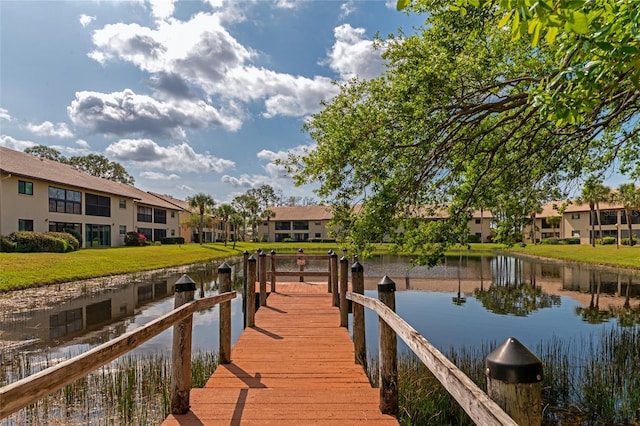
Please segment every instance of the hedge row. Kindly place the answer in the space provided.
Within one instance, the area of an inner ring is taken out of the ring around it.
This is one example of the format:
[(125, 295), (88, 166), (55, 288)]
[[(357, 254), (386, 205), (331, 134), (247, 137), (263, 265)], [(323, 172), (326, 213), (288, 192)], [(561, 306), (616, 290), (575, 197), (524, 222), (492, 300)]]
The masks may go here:
[(69, 233), (63, 232), (50, 232), (44, 233), (29, 231), (12, 232), (7, 236), (0, 236), (0, 251), (5, 252), (52, 252), (63, 253), (77, 250), (80, 244), (77, 238)]
[(580, 244), (580, 239), (578, 238), (546, 238), (541, 241), (542, 244), (559, 245), (571, 245)]

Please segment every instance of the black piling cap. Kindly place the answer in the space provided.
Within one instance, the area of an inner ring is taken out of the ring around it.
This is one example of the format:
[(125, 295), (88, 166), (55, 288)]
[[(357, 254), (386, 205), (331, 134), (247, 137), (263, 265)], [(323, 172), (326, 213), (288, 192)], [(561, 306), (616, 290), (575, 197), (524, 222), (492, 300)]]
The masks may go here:
[(340, 258), (340, 263), (347, 263), (348, 261), (348, 259), (344, 256)]
[(298, 251), (298, 253), (303, 253), (304, 252), (302, 248), (299, 248)]
[(219, 274), (223, 274), (225, 273), (230, 274), (231, 272), (231, 267), (225, 262), (223, 262), (218, 268), (218, 272)]
[(378, 292), (392, 292), (396, 291), (396, 283), (386, 275), (382, 278), (382, 279), (378, 284)]
[(196, 287), (196, 283), (186, 274), (185, 274), (175, 282), (175, 292), (194, 291), (195, 291)]
[(336, 253), (333, 251), (328, 255), (333, 258), (334, 257), (338, 258), (336, 257), (338, 257), (337, 253)]
[(363, 266), (356, 260), (354, 264), (353, 264), (351, 268), (352, 272), (363, 272), (364, 270)]
[(540, 359), (516, 339), (511, 336), (501, 345), (488, 355), (485, 360), (486, 374), (494, 379), (509, 383), (532, 383), (541, 382), (543, 373), (542, 364)]
[(261, 251), (259, 255), (259, 257), (265, 257), (267, 256), (265, 252), (263, 251)]
[(255, 262), (257, 261), (255, 257), (252, 255), (246, 260), (249, 262)]
[(276, 251), (272, 249), (270, 253), (271, 255), (275, 255), (276, 253)]

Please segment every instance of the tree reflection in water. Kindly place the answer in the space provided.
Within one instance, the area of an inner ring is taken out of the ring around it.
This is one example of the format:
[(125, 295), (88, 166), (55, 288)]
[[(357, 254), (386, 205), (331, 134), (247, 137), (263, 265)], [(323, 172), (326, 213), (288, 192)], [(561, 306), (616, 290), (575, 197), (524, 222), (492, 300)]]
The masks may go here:
[(527, 316), (538, 310), (555, 306), (560, 306), (561, 302), (561, 297), (556, 295), (550, 295), (542, 291), (542, 289), (525, 283), (517, 284), (510, 284), (502, 285), (494, 283), (485, 292), (477, 288), (474, 292), (474, 297), (481, 302), (485, 309), (496, 314), (520, 316)]

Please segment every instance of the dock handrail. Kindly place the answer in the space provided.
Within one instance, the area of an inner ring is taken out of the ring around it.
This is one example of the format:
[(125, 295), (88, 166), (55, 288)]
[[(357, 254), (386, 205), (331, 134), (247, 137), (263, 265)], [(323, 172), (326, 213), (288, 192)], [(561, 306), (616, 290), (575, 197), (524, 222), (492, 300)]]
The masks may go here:
[(456, 400), (464, 410), (476, 424), (489, 426), (494, 425), (504, 425), (517, 426), (516, 422), (496, 403), (470, 379), (425, 338), (410, 325), (388, 307), (378, 300), (359, 294), (351, 292), (346, 292), (346, 299), (372, 310), (399, 336), (440, 382), (443, 386)]
[(231, 300), (236, 298), (236, 292), (232, 291), (221, 294), (188, 302), (166, 314), (135, 330), (131, 331), (77, 356), (10, 384), (0, 388), (0, 419), (7, 417), (13, 413), (37, 401), (47, 395), (85, 376), (113, 360), (139, 346), (143, 343), (167, 329), (191, 317), (194, 313)]

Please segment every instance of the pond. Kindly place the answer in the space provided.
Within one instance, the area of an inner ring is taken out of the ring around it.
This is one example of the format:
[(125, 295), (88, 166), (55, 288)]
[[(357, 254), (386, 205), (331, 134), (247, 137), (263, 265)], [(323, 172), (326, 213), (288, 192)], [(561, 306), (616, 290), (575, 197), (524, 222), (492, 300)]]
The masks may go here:
[[(408, 268), (411, 258), (390, 256), (364, 260), (366, 294), (376, 298), (376, 285), (386, 274), (397, 283), (396, 310), (401, 316), (443, 352), (460, 347), (480, 348), (488, 342), (501, 343), (509, 337), (515, 337), (531, 349), (541, 342), (552, 338), (578, 339), (611, 327), (640, 324), (640, 276), (634, 271), (597, 268), (575, 263), (564, 263), (499, 256), (447, 258), (445, 264), (431, 269), (423, 267)], [(217, 263), (169, 269), (126, 277), (105, 278), (79, 284), (69, 284), (0, 295), (0, 360), (15, 353), (52, 360), (68, 358), (134, 329), (173, 309), (173, 289), (175, 281), (187, 272), (197, 284), (196, 298), (217, 294)], [(213, 308), (194, 315), (193, 350), (217, 351), (218, 347), (218, 309)], [(236, 340), (242, 331), (242, 258), (226, 259), (232, 270), (233, 287), (240, 295), (232, 301), (232, 341)], [(172, 336), (170, 329), (139, 347), (136, 352), (170, 351)], [(366, 313), (367, 341), (370, 352), (376, 350), (377, 318), (370, 312)], [(325, 269), (324, 263), (317, 263), (308, 269)], [(319, 280), (317, 285), (326, 285), (326, 281)]]

